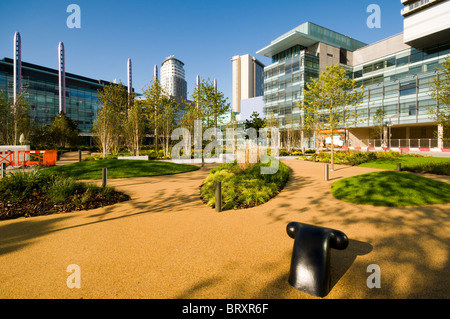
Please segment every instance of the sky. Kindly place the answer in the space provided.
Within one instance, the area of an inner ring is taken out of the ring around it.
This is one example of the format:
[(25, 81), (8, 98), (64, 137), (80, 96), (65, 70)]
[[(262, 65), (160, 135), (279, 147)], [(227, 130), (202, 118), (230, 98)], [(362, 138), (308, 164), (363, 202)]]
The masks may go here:
[[(0, 0), (0, 59), (13, 56), (13, 32), (20, 32), (22, 40), (22, 61), (58, 69), (58, 42), (64, 42), (66, 57), (66, 72), (102, 80), (127, 82), (127, 59), (131, 58), (133, 66), (133, 86), (138, 93), (152, 80), (154, 64), (159, 66), (166, 57), (173, 55), (184, 63), (189, 98), (195, 86), (197, 74), (203, 79), (217, 79), (219, 90), (223, 92), (231, 104), (232, 96), (232, 56), (250, 54), (266, 65), (272, 61), (255, 53), (268, 45), (272, 40), (305, 22), (309, 21), (369, 44), (379, 41), (403, 31), (403, 19), (400, 13), (402, 6), (400, 0), (294, 0), (207, 0), (127, 0), (16, 0), (12, 1)], [(81, 10), (81, 28), (71, 28), (67, 27), (67, 19), (73, 13), (66, 10), (70, 4), (77, 4)], [(371, 28), (367, 27), (367, 19), (373, 13), (366, 10), (370, 4), (377, 4), (380, 8), (381, 28)]]

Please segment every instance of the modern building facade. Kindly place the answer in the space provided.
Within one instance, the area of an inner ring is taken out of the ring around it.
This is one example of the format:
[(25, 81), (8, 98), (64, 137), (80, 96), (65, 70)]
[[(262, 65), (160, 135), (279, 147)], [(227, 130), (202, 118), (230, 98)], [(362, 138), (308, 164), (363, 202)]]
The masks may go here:
[[(60, 112), (59, 83), (59, 70), (49, 68), (33, 64), (22, 62), (22, 72), (21, 76), (22, 82), (22, 90), (25, 101), (29, 103), (30, 107), (30, 116), (33, 121), (40, 125), (45, 125), (50, 124), (55, 115)], [(83, 135), (90, 135), (95, 115), (99, 105), (98, 96), (98, 90), (103, 89), (104, 85), (108, 85), (109, 82), (89, 78), (69, 73), (65, 73), (65, 94), (66, 114), (77, 123), (78, 127)], [(12, 99), (13, 95), (13, 60), (5, 57), (0, 63), (0, 90), (8, 99)]]
[(339, 64), (346, 67), (351, 76), (351, 53), (367, 44), (309, 22), (307, 22), (271, 41), (271, 44), (260, 50), (256, 53), (272, 59), (272, 63), (264, 68), (264, 115), (276, 117), (280, 123), (281, 127), (286, 127), (293, 122), (299, 122), (301, 118), (301, 112), (298, 104), (303, 98), (303, 91), (310, 79), (317, 79), (320, 72), (325, 70), (327, 65)]
[[(30, 107), (30, 119), (38, 125), (50, 125), (56, 114), (64, 112), (76, 123), (81, 132), (81, 136), (86, 138), (85, 144), (92, 144), (92, 129), (99, 103), (98, 96), (98, 91), (103, 89), (105, 85), (112, 85), (107, 81), (94, 79), (66, 72), (64, 43), (60, 42), (58, 46), (58, 68), (54, 69), (22, 61), (21, 42), (20, 34), (16, 32), (14, 36), (14, 59), (6, 58), (0, 60), (0, 92), (10, 101), (15, 102), (19, 94), (23, 94), (24, 100)], [(131, 86), (131, 60), (127, 60), (128, 72), (128, 82)]]
[(160, 72), (161, 79), (160, 77), (161, 86), (165, 89), (166, 93), (174, 98), (180, 102), (187, 99), (187, 83), (185, 77), (184, 63), (177, 59), (172, 55), (171, 55), (162, 62)]
[(375, 136), (373, 117), (378, 108), (386, 112), (385, 122), (386, 126), (385, 132), (391, 147), (416, 148), (443, 148), (442, 127), (438, 127), (431, 118), (428, 112), (428, 107), (437, 108), (436, 100), (430, 96), (430, 82), (439, 75), (437, 69), (450, 54), (450, 0), (430, 0), (402, 1), (406, 8), (402, 12), (404, 19), (404, 32), (370, 45), (308, 22), (303, 24), (274, 40), (271, 44), (256, 53), (272, 58), (273, 63), (264, 69), (264, 115), (274, 115), (285, 129), (292, 123), (299, 123), (303, 115), (297, 104), (303, 99), (303, 91), (307, 82), (314, 78), (329, 65), (338, 64), (346, 69), (348, 76), (356, 80), (357, 85), (364, 85), (365, 97), (357, 111), (362, 122), (347, 131), (350, 147), (380, 147), (383, 141)]
[(248, 54), (244, 55), (237, 55), (232, 58), (232, 111), (239, 119), (241, 112), (249, 112), (249, 110), (243, 110), (241, 101), (252, 98), (259, 97), (264, 95), (264, 90), (263, 86), (264, 82), (264, 64), (255, 58)]

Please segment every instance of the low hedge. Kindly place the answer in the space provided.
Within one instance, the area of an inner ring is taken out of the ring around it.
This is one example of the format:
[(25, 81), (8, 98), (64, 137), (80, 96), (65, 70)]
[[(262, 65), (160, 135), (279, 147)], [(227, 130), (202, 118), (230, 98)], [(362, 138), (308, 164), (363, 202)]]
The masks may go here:
[(201, 187), (201, 196), (203, 200), (208, 206), (215, 207), (215, 181), (222, 181), (222, 210), (248, 208), (263, 204), (278, 194), (284, 187), (289, 177), (289, 168), (283, 163), (280, 160), (278, 170), (275, 174), (261, 174), (261, 167), (269, 165), (260, 163), (245, 169), (240, 168), (238, 163), (226, 163), (212, 169)]
[(100, 187), (93, 184), (78, 182), (71, 178), (56, 174), (49, 174), (39, 168), (29, 171), (17, 171), (8, 175), (0, 180), (0, 220), (16, 218), (24, 216), (27, 217), (63, 212), (92, 209), (113, 204), (131, 199), (128, 195), (118, 192), (112, 187)]
[[(391, 151), (383, 152), (365, 152), (349, 150), (340, 150), (334, 152), (334, 163), (339, 164), (343, 164), (356, 166), (367, 162), (382, 158), (396, 158), (402, 155), (398, 152)], [(327, 163), (331, 162), (331, 153), (322, 151), (312, 156), (302, 156), (301, 159), (312, 161), (315, 157), (317, 162), (322, 162)]]

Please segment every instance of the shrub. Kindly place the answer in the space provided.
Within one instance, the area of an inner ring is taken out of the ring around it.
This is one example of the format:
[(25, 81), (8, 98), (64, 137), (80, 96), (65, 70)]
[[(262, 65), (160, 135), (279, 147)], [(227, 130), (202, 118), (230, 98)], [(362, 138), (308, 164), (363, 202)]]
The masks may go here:
[(41, 169), (40, 168), (29, 171), (23, 170), (19, 170), (10, 174), (11, 175), (6, 176), (0, 180), (0, 200), (7, 200), (13, 203), (19, 202), (31, 194), (39, 192), (43, 186), (49, 182), (49, 177), (41, 173)]
[(77, 192), (77, 191), (81, 193), (85, 191), (85, 187), (83, 183), (77, 182), (72, 178), (68, 177), (64, 177), (59, 175), (54, 175), (52, 182), (47, 185), (43, 190), (49, 197), (49, 198), (53, 203), (58, 204), (63, 202), (72, 195)]
[(222, 181), (222, 190), (223, 210), (252, 207), (262, 204), (266, 202), (278, 194), (287, 182), (289, 175), (289, 168), (283, 163), (279, 161), (279, 168), (276, 174), (261, 174), (260, 170), (262, 166), (267, 166), (270, 164), (259, 163), (246, 169), (241, 169), (236, 161), (233, 163), (226, 163), (212, 169), (201, 187), (201, 196), (208, 206), (215, 207), (215, 181)]
[[(50, 202), (54, 204), (69, 203), (76, 206), (87, 203), (94, 199), (95, 197), (99, 195), (108, 202), (110, 196), (116, 193), (113, 187), (107, 187), (103, 188), (92, 184), (78, 182), (73, 178), (58, 174), (52, 173), (47, 173), (47, 171), (37, 168), (30, 171), (21, 170), (13, 173), (0, 180), (0, 202), (7, 202), (15, 204), (24, 201), (28, 201), (32, 198), (39, 198), (39, 202)], [(123, 199), (129, 199), (124, 195)]]
[(450, 162), (428, 162), (430, 163), (416, 164), (412, 164), (406, 165), (402, 167), (402, 170), (421, 173), (429, 173), (441, 175), (450, 175)]
[(295, 150), (291, 152), (291, 155), (294, 156), (302, 156), (303, 154), (301, 150)]

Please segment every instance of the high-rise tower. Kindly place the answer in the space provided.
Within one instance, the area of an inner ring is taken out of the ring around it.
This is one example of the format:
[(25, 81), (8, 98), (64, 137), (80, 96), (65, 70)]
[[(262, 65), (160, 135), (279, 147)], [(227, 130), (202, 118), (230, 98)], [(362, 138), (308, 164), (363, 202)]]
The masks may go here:
[(167, 58), (162, 62), (161, 67), (161, 85), (167, 94), (179, 100), (182, 99), (187, 100), (187, 83), (185, 77), (184, 63), (177, 59), (172, 55)]
[(264, 65), (254, 57), (252, 57), (248, 54), (240, 56), (233, 56), (232, 61), (232, 109), (234, 113), (241, 113), (241, 100), (247, 99), (264, 95), (263, 86), (264, 80), (263, 76), (264, 70)]

